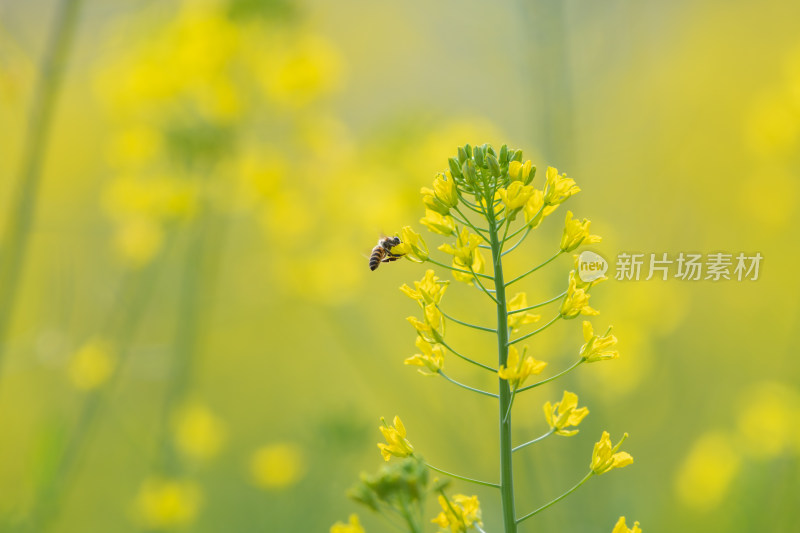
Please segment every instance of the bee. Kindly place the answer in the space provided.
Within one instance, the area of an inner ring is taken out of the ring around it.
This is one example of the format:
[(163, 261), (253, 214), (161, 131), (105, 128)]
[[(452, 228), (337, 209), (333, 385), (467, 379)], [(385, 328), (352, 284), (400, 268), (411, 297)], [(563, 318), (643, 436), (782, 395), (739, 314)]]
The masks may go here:
[(393, 254), (390, 249), (402, 243), (399, 237), (395, 236), (396, 237), (384, 237), (379, 240), (377, 245), (373, 249), (369, 259), (369, 266), (372, 271), (376, 270), (381, 262), (390, 262), (395, 261), (400, 258), (404, 254)]

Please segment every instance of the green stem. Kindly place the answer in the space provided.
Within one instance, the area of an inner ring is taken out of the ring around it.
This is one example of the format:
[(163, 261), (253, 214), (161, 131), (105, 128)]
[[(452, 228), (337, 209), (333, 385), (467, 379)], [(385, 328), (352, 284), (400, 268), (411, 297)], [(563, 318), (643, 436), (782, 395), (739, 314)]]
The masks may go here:
[(548, 503), (536, 510), (520, 518), (516, 523), (520, 523), (525, 520), (535, 515), (553, 505), (566, 497), (576, 490), (589, 479), (593, 476), (594, 472), (590, 471), (583, 479), (565, 493)]
[(546, 379), (522, 388), (516, 392), (523, 392), (523, 391), (538, 387), (542, 385), (552, 381), (570, 372), (585, 361), (582, 358), (565, 370), (551, 377)]
[[(508, 382), (498, 377), (499, 397), (499, 429), (500, 451), (500, 482), (502, 513), (505, 533), (517, 533), (515, 513), (512, 456), (511, 429), (511, 416), (505, 417), (510, 407), (512, 397)], [(497, 316), (498, 357), (498, 367), (507, 366), (509, 333), (506, 296), (501, 254), (502, 244), (498, 239), (498, 233), (493, 204), (487, 202), (490, 206), (487, 218), (489, 223), (494, 275), (494, 281), (496, 290), (495, 297)]]
[(35, 200), (41, 177), (41, 172), (56, 103), (79, 14), (81, 0), (62, 0), (45, 51), (33, 98), (29, 118), (29, 126), (24, 146), (20, 177), (7, 203), (8, 217), (6, 221), (5, 233), (1, 238), (0, 261), (0, 365), (5, 351), (2, 347), (9, 345), (6, 336), (11, 320), (27, 255), (29, 240), (28, 236), (34, 218)]
[(554, 297), (549, 300), (524, 308), (511, 311), (508, 313), (509, 315), (517, 313), (524, 312), (538, 308), (563, 298), (568, 293), (565, 291), (560, 294)]
[(522, 444), (517, 446), (512, 449), (512, 452), (515, 452), (523, 448), (545, 439), (554, 433), (556, 429), (551, 429), (546, 433), (534, 439)]
[(446, 265), (428, 257), (426, 261), (430, 262), (438, 266), (457, 272), (468, 274), (473, 274), (473, 275), (487, 279), (495, 279), (491, 276), (480, 273), (476, 273)]
[(440, 308), (437, 303), (436, 307), (442, 314), (446, 318), (461, 325), (483, 331), (494, 333), (496, 333), (496, 330), (492, 328), (489, 328), (472, 324), (454, 318), (446, 313)]
[(489, 371), (493, 373), (497, 373), (497, 370), (487, 365), (481, 363), (463, 355), (451, 348), (443, 339), (438, 342), (446, 348), (452, 353), (458, 357), (470, 363), (480, 367)]
[(561, 317), (560, 313), (557, 315), (547, 323), (541, 327), (534, 331), (516, 339), (508, 342), (509, 346), (519, 342), (539, 333), (547, 328), (554, 323)]
[(498, 395), (485, 391), (471, 387), (454, 380), (448, 376), (443, 372), (440, 369), (438, 373), (443, 377), (443, 378), (452, 383), (467, 390), (491, 397), (498, 398)]
[(521, 238), (510, 248), (504, 251), (503, 251), (501, 255), (504, 256), (509, 253), (513, 251), (515, 249), (523, 242), (530, 232), (532, 228), (530, 226), (526, 226), (527, 228), (525, 232)]
[(482, 481), (462, 476), (445, 471), (426, 462), (426, 466), (431, 469), (451, 477), (461, 480), (489, 487), (500, 488), (499, 484)]
[(537, 266), (506, 283), (506, 286), (510, 286), (512, 284), (520, 280), (536, 271), (545, 266), (554, 260), (558, 257), (564, 252), (560, 249), (558, 252), (548, 259), (542, 263)]

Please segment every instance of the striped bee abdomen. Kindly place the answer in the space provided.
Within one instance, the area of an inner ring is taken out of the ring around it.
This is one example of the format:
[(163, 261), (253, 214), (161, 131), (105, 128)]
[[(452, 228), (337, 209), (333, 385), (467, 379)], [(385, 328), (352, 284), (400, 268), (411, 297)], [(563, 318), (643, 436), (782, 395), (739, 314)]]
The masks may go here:
[(373, 250), (369, 260), (369, 265), (371, 272), (377, 269), (384, 256), (386, 252), (383, 246), (376, 246)]

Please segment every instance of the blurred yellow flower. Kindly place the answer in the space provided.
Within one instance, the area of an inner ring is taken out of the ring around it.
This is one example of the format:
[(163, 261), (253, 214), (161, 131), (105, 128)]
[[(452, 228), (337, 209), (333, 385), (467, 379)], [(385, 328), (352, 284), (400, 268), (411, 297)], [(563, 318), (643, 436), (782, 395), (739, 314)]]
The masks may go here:
[(619, 452), (617, 451), (628, 436), (626, 432), (622, 438), (616, 445), (612, 447), (609, 433), (604, 430), (600, 440), (594, 446), (591, 464), (591, 468), (594, 474), (600, 475), (609, 471), (615, 468), (622, 468), (633, 463), (633, 459), (631, 455), (626, 452)]
[(509, 386), (515, 390), (520, 387), (529, 376), (541, 373), (548, 364), (545, 362), (536, 360), (531, 356), (524, 355), (521, 357), (519, 352), (514, 345), (509, 347), (507, 365), (501, 365), (498, 371), (499, 377), (509, 382)]
[(619, 353), (615, 350), (611, 350), (617, 343), (617, 338), (612, 334), (608, 334), (602, 337), (600, 337), (594, 334), (592, 324), (588, 321), (583, 321), (582, 326), (585, 343), (581, 348), (579, 354), (584, 361), (589, 362), (595, 362), (619, 357)]
[(767, 459), (777, 457), (788, 452), (800, 453), (800, 395), (796, 389), (778, 382), (760, 382), (751, 386), (742, 394), (741, 401), (743, 405), (738, 414), (737, 420), (738, 440), (744, 444), (744, 452), (759, 459)]
[(329, 533), (365, 533), (365, 531), (361, 525), (358, 516), (355, 514), (350, 514), (348, 524), (346, 524), (339, 522), (330, 527)]
[(144, 166), (158, 157), (163, 149), (163, 139), (160, 131), (152, 127), (137, 125), (132, 125), (115, 134), (112, 138), (108, 156), (110, 164), (115, 167), (127, 168)]
[(573, 427), (578, 426), (583, 419), (590, 413), (587, 407), (578, 408), (578, 398), (576, 394), (564, 390), (562, 400), (552, 405), (549, 401), (545, 403), (543, 407), (547, 424), (554, 430), (556, 434), (564, 436), (571, 436), (578, 433), (579, 429), (568, 430), (567, 427)]
[(393, 420), (393, 425), (389, 426), (383, 417), (381, 417), (381, 425), (379, 428), (385, 439), (388, 444), (379, 443), (377, 444), (385, 461), (389, 461), (392, 456), (403, 458), (412, 454), (414, 450), (412, 445), (406, 438), (406, 430), (400, 418), (396, 415)]
[(226, 431), (223, 422), (206, 407), (196, 403), (185, 406), (178, 411), (173, 419), (173, 436), (177, 449), (186, 456), (194, 460), (205, 461), (215, 457), (221, 449), (225, 441)]
[(576, 185), (574, 180), (567, 178), (566, 174), (559, 175), (557, 169), (549, 166), (546, 170), (546, 183), (544, 189), (544, 202), (549, 206), (554, 206), (562, 203), (571, 196), (580, 191), (580, 188)]
[(529, 307), (528, 305), (526, 293), (522, 292), (517, 294), (507, 302), (508, 319), (508, 325), (512, 330), (512, 332), (517, 332), (521, 326), (531, 324), (539, 320), (542, 316), (526, 312), (516, 312), (522, 309)]
[(202, 500), (202, 494), (199, 486), (192, 481), (171, 479), (153, 478), (145, 480), (141, 487), (137, 499), (137, 509), (139, 517), (148, 529), (167, 529), (189, 525), (196, 519)]
[(455, 223), (452, 217), (443, 215), (430, 209), (426, 209), (426, 214), (424, 218), (420, 219), (420, 223), (426, 226), (431, 232), (447, 236), (455, 234)]
[(122, 222), (117, 229), (114, 242), (117, 253), (126, 263), (135, 268), (141, 267), (148, 264), (158, 253), (163, 245), (164, 233), (160, 224), (151, 217), (140, 216), (130, 218)]
[(414, 282), (415, 289), (412, 289), (406, 284), (400, 287), (401, 291), (412, 299), (416, 300), (423, 306), (430, 304), (439, 304), (450, 282), (448, 281), (440, 281), (434, 270), (428, 269), (422, 279)]
[(93, 390), (105, 384), (113, 374), (117, 363), (117, 358), (111, 343), (101, 339), (92, 339), (79, 348), (70, 359), (68, 369), (68, 374), (72, 383), (77, 389), (86, 391)]
[(308, 105), (318, 98), (339, 88), (343, 77), (343, 63), (340, 55), (334, 46), (320, 36), (308, 32), (287, 31), (274, 33), (261, 47), (251, 51), (251, 62), (268, 97), (277, 104), (297, 108)]
[(599, 236), (589, 234), (589, 229), (591, 222), (584, 218), (582, 222), (573, 218), (573, 213), (569, 210), (566, 215), (564, 231), (561, 240), (560, 247), (563, 252), (569, 252), (575, 249), (582, 244), (592, 244), (601, 242), (602, 238)]
[(409, 365), (413, 365), (427, 368), (428, 372), (421, 368), (419, 372), (426, 375), (433, 375), (438, 373), (442, 368), (444, 360), (444, 350), (439, 344), (432, 344), (428, 342), (419, 335), (415, 342), (416, 346), (423, 352), (420, 354), (416, 354), (404, 360), (404, 364)]
[(439, 495), (438, 499), (442, 510), (437, 517), (431, 521), (436, 524), (441, 528), (445, 529), (449, 527), (452, 533), (464, 533), (475, 524), (482, 527), (482, 515), (479, 502), (477, 496), (468, 496), (461, 494), (455, 494), (450, 502), (444, 495)]
[(741, 457), (734, 447), (730, 436), (721, 432), (713, 431), (701, 436), (693, 445), (683, 463), (678, 470), (675, 480), (675, 489), (677, 497), (685, 506), (699, 510), (709, 510), (721, 503), (740, 467)]
[(278, 443), (263, 446), (256, 450), (251, 457), (249, 467), (251, 478), (254, 484), (260, 488), (267, 489), (281, 489), (296, 484), (306, 473), (306, 459), (301, 449), (293, 443)]
[(632, 529), (628, 529), (624, 516), (622, 516), (615, 525), (611, 533), (643, 533), (639, 526), (639, 521), (635, 522)]

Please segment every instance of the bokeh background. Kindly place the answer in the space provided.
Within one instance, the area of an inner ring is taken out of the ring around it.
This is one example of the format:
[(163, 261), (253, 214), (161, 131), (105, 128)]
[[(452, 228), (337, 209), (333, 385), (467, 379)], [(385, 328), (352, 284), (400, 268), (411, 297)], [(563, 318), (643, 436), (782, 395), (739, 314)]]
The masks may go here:
[[(521, 442), (545, 432), (541, 404), (574, 390), (592, 412), (572, 439), (552, 437), (516, 458), (517, 506), (524, 513), (562, 493), (583, 475), (600, 431), (627, 432), (635, 465), (593, 480), (574, 495), (523, 525), (522, 531), (608, 532), (621, 514), (647, 531), (794, 531), (800, 519), (800, 365), (797, 346), (800, 243), (792, 223), (798, 213), (800, 157), (800, 4), (780, 1), (655, 1), (381, 2), (304, 0), (114, 0), (0, 0), (0, 491), (0, 531), (327, 531), (332, 523), (358, 511), (369, 533), (389, 527), (345, 498), (360, 473), (379, 468), (377, 417), (401, 415), (417, 450), (441, 468), (492, 481), (497, 477), (496, 412), (492, 401), (418, 374), (401, 362), (415, 352), (413, 329), (403, 320), (417, 309), (396, 287), (422, 277), (424, 267), (402, 260), (369, 273), (366, 257), (378, 237), (417, 223), (424, 213), (418, 194), (463, 143), (505, 143), (524, 150), (541, 171), (549, 164), (575, 178), (582, 190), (568, 205), (605, 239), (593, 248), (614, 263), (618, 252), (763, 254), (758, 281), (608, 281), (595, 290), (596, 329), (614, 325), (622, 356), (615, 361), (582, 367), (563, 380), (517, 399), (514, 436)], [(579, 321), (562, 322), (537, 337), (531, 349), (555, 371), (571, 363), (581, 342)], [(513, 271), (539, 262), (556, 250), (565, 208), (560, 208), (508, 263)], [(492, 307), (471, 288), (461, 284), (450, 288), (445, 301), (455, 316), (491, 324)], [(523, 284), (532, 303), (563, 291), (571, 261), (564, 257)], [(491, 339), (451, 327), (447, 338), (491, 362)], [(499, 531), (499, 500), (492, 490), (479, 490), (487, 532)], [(494, 387), (486, 376), (451, 360), (451, 375), (479, 387)]]

